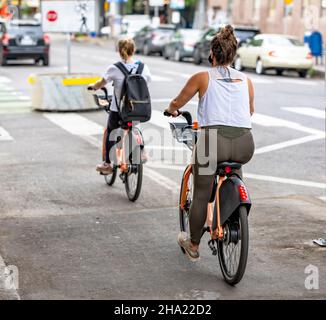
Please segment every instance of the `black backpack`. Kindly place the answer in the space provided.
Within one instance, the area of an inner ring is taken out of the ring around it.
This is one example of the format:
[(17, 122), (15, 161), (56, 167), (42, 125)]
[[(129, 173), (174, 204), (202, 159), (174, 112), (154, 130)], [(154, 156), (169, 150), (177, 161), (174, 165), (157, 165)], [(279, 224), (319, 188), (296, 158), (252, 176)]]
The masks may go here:
[(133, 69), (129, 72), (123, 63), (119, 62), (114, 65), (125, 75), (124, 83), (122, 88), (120, 101), (119, 104), (115, 95), (114, 95), (116, 104), (123, 122), (128, 122), (137, 121), (142, 122), (146, 122), (150, 120), (151, 116), (151, 101), (149, 92), (146, 80), (141, 76), (144, 68), (144, 64), (140, 63), (137, 70), (135, 74), (132, 73)]

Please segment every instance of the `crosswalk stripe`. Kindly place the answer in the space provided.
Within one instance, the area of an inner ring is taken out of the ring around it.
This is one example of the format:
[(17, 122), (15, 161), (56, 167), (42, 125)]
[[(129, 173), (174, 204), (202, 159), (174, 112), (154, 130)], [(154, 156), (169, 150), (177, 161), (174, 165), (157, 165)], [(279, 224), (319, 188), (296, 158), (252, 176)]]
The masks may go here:
[(257, 113), (255, 113), (252, 117), (252, 123), (263, 126), (272, 127), (284, 127), (303, 132), (318, 135), (324, 136), (325, 134), (323, 131), (307, 127), (300, 124), (296, 122), (290, 121), (275, 117), (261, 114)]
[[(280, 177), (262, 175), (249, 173), (244, 172), (244, 178), (263, 181), (280, 183), (283, 184), (287, 184), (301, 186), (317, 188), (322, 189), (326, 189), (326, 184), (324, 183), (310, 181), (293, 179)], [(184, 172), (185, 166), (179, 166), (171, 164), (159, 163), (149, 163), (146, 165), (150, 167), (153, 169), (164, 169)]]
[(66, 131), (74, 135), (87, 136), (103, 134), (103, 127), (95, 122), (77, 114), (73, 113), (56, 114), (52, 113), (44, 113), (43, 115), (49, 120)]
[(0, 125), (0, 141), (9, 141), (13, 140), (12, 136), (3, 128)]
[(303, 107), (285, 107), (281, 109), (291, 112), (316, 118), (325, 119), (326, 110), (319, 109), (315, 108)]
[(318, 83), (314, 81), (307, 80), (293, 79), (283, 78), (285, 79), (277, 79), (276, 81), (280, 83), (288, 84), (292, 84), (308, 86), (314, 86), (318, 85)]
[(12, 82), (9, 78), (2, 76), (0, 76), (0, 84), (2, 84), (7, 83), (5, 84)]
[(152, 81), (155, 82), (170, 82), (173, 80), (170, 78), (164, 77), (162, 76), (152, 75)]

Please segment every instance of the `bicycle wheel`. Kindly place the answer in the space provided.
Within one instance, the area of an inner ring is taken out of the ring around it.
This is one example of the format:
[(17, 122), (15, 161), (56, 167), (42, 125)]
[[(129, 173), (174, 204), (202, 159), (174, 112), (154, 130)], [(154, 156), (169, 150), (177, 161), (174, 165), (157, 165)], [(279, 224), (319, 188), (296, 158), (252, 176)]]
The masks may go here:
[(125, 188), (128, 198), (130, 201), (135, 202), (138, 198), (140, 194), (142, 185), (143, 169), (143, 165), (140, 161), (140, 164), (133, 164), (129, 165), (129, 169), (127, 173), (126, 172)]
[[(183, 175), (181, 186), (179, 201), (179, 215), (180, 231), (185, 232), (189, 235), (190, 234), (189, 221), (189, 212), (193, 197), (193, 175), (191, 171), (188, 181), (186, 198), (186, 202), (184, 207), (182, 210), (181, 206), (182, 192), (185, 181), (185, 175), (188, 169), (188, 167), (187, 167)], [(184, 249), (181, 247), (182, 252), (185, 253)]]
[(113, 173), (109, 175), (105, 175), (104, 178), (107, 184), (107, 185), (112, 186), (114, 183), (116, 179), (117, 173), (117, 168), (118, 167), (114, 166), (113, 171)]
[(239, 210), (236, 212), (228, 219), (224, 225), (225, 234), (223, 239), (218, 241), (218, 252), (219, 262), (223, 276), (226, 282), (231, 285), (234, 285), (240, 282), (244, 274), (246, 267), (248, 254), (249, 238), (248, 220), (247, 209), (245, 206), (240, 206)]

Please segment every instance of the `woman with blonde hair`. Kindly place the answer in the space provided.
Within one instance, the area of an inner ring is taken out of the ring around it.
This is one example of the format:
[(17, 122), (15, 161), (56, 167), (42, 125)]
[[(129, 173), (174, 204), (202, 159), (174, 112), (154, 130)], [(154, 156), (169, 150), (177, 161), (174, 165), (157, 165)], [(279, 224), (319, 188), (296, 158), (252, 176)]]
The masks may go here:
[[(121, 125), (121, 119), (118, 108), (121, 95), (125, 78), (123, 72), (114, 63), (108, 67), (101, 80), (90, 86), (89, 89), (98, 90), (106, 86), (109, 82), (113, 82), (115, 98), (112, 101), (110, 109), (111, 111), (109, 115), (107, 126), (106, 146), (105, 147), (106, 152), (105, 161), (96, 167), (97, 171), (105, 175), (111, 174), (113, 172), (113, 168), (110, 157), (110, 151), (116, 142), (110, 139), (110, 135), (113, 130), (118, 129)], [(138, 71), (138, 68), (142, 68), (141, 74), (147, 82), (151, 82), (151, 74), (149, 68), (144, 64), (139, 61), (134, 59), (135, 50), (136, 50), (134, 41), (131, 39), (124, 39), (119, 41), (118, 48), (122, 63), (124, 68), (127, 69), (129, 73), (134, 74)], [(144, 161), (146, 157), (143, 151), (142, 154), (142, 160)]]

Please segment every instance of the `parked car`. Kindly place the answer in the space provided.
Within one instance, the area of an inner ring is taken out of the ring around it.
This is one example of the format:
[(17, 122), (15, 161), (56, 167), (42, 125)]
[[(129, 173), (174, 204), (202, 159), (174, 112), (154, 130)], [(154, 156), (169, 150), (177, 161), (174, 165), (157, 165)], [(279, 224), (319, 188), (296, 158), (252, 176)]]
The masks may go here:
[(120, 38), (133, 38), (137, 32), (141, 30), (143, 28), (150, 25), (151, 24), (151, 20), (150, 16), (146, 15), (127, 15), (123, 17), (122, 22), (122, 32), (120, 36)]
[[(218, 26), (216, 27), (210, 28), (204, 33), (200, 39), (196, 44), (194, 49), (193, 56), (195, 64), (199, 64), (203, 62), (207, 62), (208, 57), (210, 52), (211, 45), (211, 41), (214, 37), (220, 30), (222, 26)], [(259, 29), (255, 27), (239, 26), (234, 26), (234, 31), (238, 41), (239, 46), (256, 35), (260, 33)]]
[(284, 70), (294, 70), (298, 72), (300, 77), (306, 77), (308, 70), (312, 67), (313, 63), (312, 56), (308, 47), (302, 42), (299, 39), (292, 36), (273, 34), (262, 34), (256, 36), (250, 41), (238, 49), (237, 55), (235, 61), (235, 68), (240, 71), (244, 68), (254, 68), (257, 74), (262, 74), (269, 69), (275, 69), (278, 75), (281, 75)]
[(173, 58), (176, 61), (181, 61), (185, 58), (192, 58), (195, 45), (200, 38), (202, 34), (202, 30), (192, 29), (179, 29), (172, 34), (169, 41), (165, 46), (163, 53), (163, 56), (167, 59)]
[(21, 20), (13, 20), (3, 25), (3, 33), (0, 39), (0, 65), (6, 65), (8, 60), (27, 59), (34, 59), (35, 63), (42, 61), (45, 66), (49, 66), (49, 56), (50, 40), (48, 35), (43, 33), (42, 28), (40, 23), (35, 21)]
[(176, 25), (159, 25), (158, 27), (152, 26), (147, 26), (143, 28), (135, 34), (134, 39), (136, 45), (137, 51), (145, 55), (149, 55), (153, 53), (158, 53), (162, 55), (164, 48), (168, 41), (170, 37), (176, 29)]

